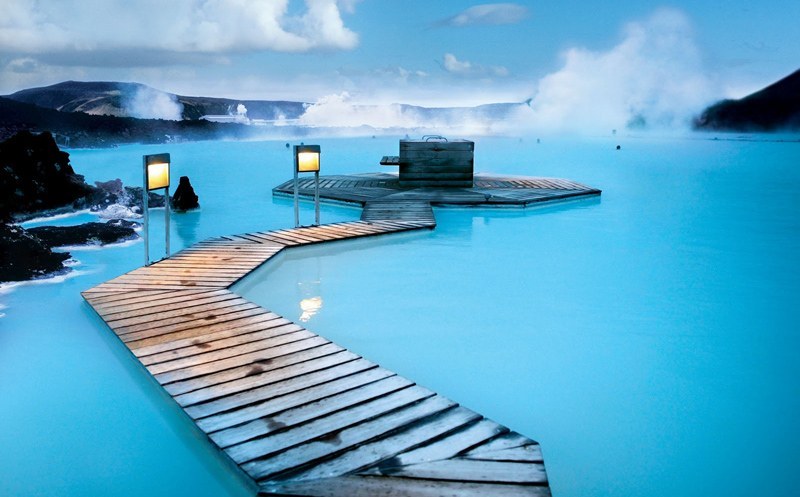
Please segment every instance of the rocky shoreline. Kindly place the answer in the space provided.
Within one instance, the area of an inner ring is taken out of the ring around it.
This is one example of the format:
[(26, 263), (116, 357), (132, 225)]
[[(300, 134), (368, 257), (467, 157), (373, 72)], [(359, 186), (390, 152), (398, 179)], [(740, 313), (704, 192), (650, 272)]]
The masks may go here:
[[(138, 239), (139, 223), (128, 219), (142, 217), (142, 187), (125, 187), (119, 179), (87, 185), (83, 176), (75, 173), (69, 163), (69, 155), (59, 149), (50, 133), (34, 134), (22, 131), (0, 144), (0, 282), (24, 281), (59, 275), (70, 270), (68, 264), (71, 254), (58, 248), (85, 245), (105, 245)], [(73, 212), (87, 209), (107, 221), (86, 223), (74, 226), (41, 226), (33, 228), (24, 228), (18, 224), (29, 219)], [(165, 196), (149, 192), (150, 207), (165, 206)], [(197, 198), (187, 180), (183, 190), (197, 207)], [(184, 208), (193, 208), (190, 201)]]

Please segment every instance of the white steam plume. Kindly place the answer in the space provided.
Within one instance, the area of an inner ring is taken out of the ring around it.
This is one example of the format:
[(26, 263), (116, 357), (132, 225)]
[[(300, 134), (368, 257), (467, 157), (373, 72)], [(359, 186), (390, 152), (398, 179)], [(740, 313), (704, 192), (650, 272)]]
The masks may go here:
[(132, 117), (148, 119), (182, 120), (183, 105), (178, 101), (175, 95), (163, 92), (149, 87), (143, 86), (138, 88), (132, 97), (126, 104), (125, 109), (128, 115)]
[(668, 128), (685, 127), (691, 118), (715, 97), (710, 82), (703, 72), (701, 58), (694, 43), (690, 24), (684, 13), (671, 9), (661, 9), (643, 22), (630, 23), (626, 28), (623, 40), (609, 51), (596, 52), (580, 48), (569, 49), (564, 55), (565, 61), (562, 69), (541, 79), (529, 109), (519, 115), (522, 122), (532, 128), (544, 130), (601, 132), (624, 127)]

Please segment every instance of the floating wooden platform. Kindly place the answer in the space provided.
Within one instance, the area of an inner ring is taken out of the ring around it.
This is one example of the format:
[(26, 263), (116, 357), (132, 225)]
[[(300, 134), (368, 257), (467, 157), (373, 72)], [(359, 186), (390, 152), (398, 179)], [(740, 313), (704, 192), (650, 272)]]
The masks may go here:
[(364, 210), (362, 221), (228, 236), (203, 241), (151, 266), (140, 268), (85, 291), (83, 295), (140, 363), (231, 462), (265, 494), (351, 497), (385, 495), (432, 496), (546, 496), (550, 493), (539, 444), (323, 338), (306, 329), (231, 292), (228, 287), (288, 247), (435, 227), (430, 200), (415, 198), (389, 200), (373, 199), (364, 189), (392, 192), (379, 177), (371, 187), (354, 187), (352, 195), (372, 200)]
[[(323, 176), (320, 179), (320, 195), (322, 199), (352, 203), (364, 206), (373, 201), (391, 202), (396, 201), (410, 201), (427, 202), (435, 206), (453, 205), (462, 206), (515, 206), (524, 207), (538, 203), (584, 196), (600, 195), (601, 190), (568, 180), (554, 178), (519, 177), (479, 174), (474, 175), (472, 188), (464, 187), (425, 187), (415, 188), (401, 187), (397, 175), (385, 173), (366, 173), (368, 174)], [(305, 198), (314, 198), (314, 179), (305, 177), (299, 180), (299, 194)], [(293, 179), (273, 188), (273, 195), (293, 195)], [(386, 162), (390, 164), (390, 157), (385, 157)]]

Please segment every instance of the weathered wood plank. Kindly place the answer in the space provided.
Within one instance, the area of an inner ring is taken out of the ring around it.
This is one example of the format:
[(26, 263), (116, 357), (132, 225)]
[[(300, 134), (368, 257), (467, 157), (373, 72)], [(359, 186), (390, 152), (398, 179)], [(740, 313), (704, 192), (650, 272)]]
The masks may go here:
[(371, 476), (349, 475), (338, 477), (304, 481), (266, 482), (262, 484), (261, 491), (265, 494), (292, 495), (324, 497), (366, 497), (389, 496), (423, 497), (550, 497), (549, 487), (500, 484), (470, 483), (451, 481), (434, 481), (419, 479), (400, 478), (384, 476)]
[[(396, 430), (413, 424), (455, 407), (455, 403), (440, 396), (434, 396), (402, 409), (390, 413), (376, 420), (370, 421), (336, 432), (326, 439), (312, 441), (290, 449), (275, 456), (251, 461), (239, 466), (257, 481), (281, 476), (288, 477), (288, 471), (305, 468), (313, 464), (318, 467), (323, 460), (336, 458), (344, 452), (368, 441), (388, 434)], [(328, 477), (336, 473), (327, 473)]]
[(381, 467), (403, 466), (428, 461), (447, 459), (458, 455), (477, 445), (485, 442), (508, 431), (508, 429), (490, 420), (484, 419), (452, 433), (443, 438), (409, 451), (398, 454), (392, 460), (382, 464)]
[(266, 398), (254, 404), (235, 410), (197, 420), (198, 426), (208, 433), (232, 427), (237, 425), (272, 416), (283, 411), (301, 406), (378, 381), (395, 376), (395, 373), (379, 367), (371, 367), (354, 373), (350, 372), (330, 381), (325, 378), (318, 382), (306, 382), (298, 389), (270, 398)]
[(287, 410), (270, 417), (263, 417), (250, 422), (211, 434), (210, 436), (220, 447), (224, 448), (250, 440), (336, 412), (412, 386), (411, 381), (399, 376), (390, 377), (348, 390), (336, 393), (328, 397)]
[[(398, 453), (422, 444), (481, 419), (480, 415), (462, 407), (455, 407), (425, 418), (416, 419), (414, 423), (409, 423), (400, 431), (391, 434), (386, 432), (389, 436), (365, 442), (336, 458), (319, 463), (299, 473), (292, 475), (292, 479), (299, 480), (314, 479), (347, 474), (363, 470), (392, 458)], [(402, 427), (398, 425), (397, 430)]]
[[(253, 405), (264, 400), (294, 392), (310, 386), (331, 381), (344, 376), (376, 367), (376, 365), (363, 359), (358, 359), (345, 362), (337, 366), (310, 372), (296, 376), (292, 376), (281, 379), (272, 384), (247, 391), (202, 404), (189, 406), (185, 410), (192, 418), (197, 419), (235, 409)], [(309, 368), (305, 367), (303, 372), (307, 372)], [(343, 354), (340, 358), (347, 358)]]
[(480, 460), (508, 461), (515, 462), (543, 462), (543, 458), (540, 445), (535, 443), (529, 445), (501, 450), (478, 453), (471, 456), (463, 456), (467, 459)]
[(270, 326), (271, 322), (276, 319), (286, 320), (273, 312), (265, 312), (254, 315), (240, 318), (220, 324), (191, 330), (188, 334), (177, 333), (167, 340), (162, 340), (159, 344), (147, 345), (140, 345), (136, 342), (130, 342), (126, 344), (138, 358), (142, 358), (152, 355), (186, 347), (195, 346), (200, 349), (211, 347), (214, 341), (253, 332)]
[(435, 461), (400, 467), (391, 469), (388, 474), (398, 477), (434, 480), (451, 480), (469, 482), (532, 484), (547, 484), (547, 479), (543, 464), (527, 462), (514, 462), (482, 460), (482, 461), (458, 458)]
[[(148, 370), (159, 379), (162, 384), (207, 374), (232, 367), (257, 363), (267, 363), (273, 358), (293, 352), (331, 343), (325, 339), (305, 330), (300, 330), (295, 332), (279, 336), (269, 340), (254, 342), (224, 349), (159, 363), (148, 366)], [(263, 365), (252, 369), (257, 370), (263, 370)], [(172, 376), (165, 374), (172, 372)]]
[(364, 422), (381, 417), (399, 408), (403, 408), (434, 396), (433, 392), (418, 386), (407, 387), (348, 408), (274, 434), (234, 445), (227, 448), (226, 452), (233, 460), (239, 464), (259, 458), (263, 458), (268, 456), (302, 444), (332, 436), (336, 433)]
[(214, 325), (221, 324), (226, 327), (238, 319), (270, 313), (255, 305), (242, 310), (231, 312), (210, 314), (203, 318), (183, 322), (169, 325), (135, 331), (129, 331), (123, 334), (118, 333), (119, 337), (132, 349), (147, 345), (152, 345), (172, 341), (178, 338), (197, 337), (215, 329)]
[(215, 340), (192, 343), (186, 346), (144, 356), (140, 356), (140, 361), (145, 365), (150, 365), (217, 351), (224, 350), (228, 348), (269, 339), (301, 330), (300, 326), (292, 323), (288, 320), (275, 315), (274, 319), (264, 322), (258, 327), (246, 332)]
[[(217, 364), (214, 364), (214, 371), (163, 384), (164, 388), (173, 396), (197, 391), (214, 387), (226, 387), (230, 390), (244, 390), (253, 382), (248, 382), (245, 386), (227, 385), (228, 382), (233, 382), (279, 369), (339, 353), (345, 350), (334, 343), (315, 343), (305, 340), (301, 342), (293, 343), (282, 350), (270, 351), (265, 351), (263, 355), (275, 354), (287, 352), (273, 357), (247, 362), (243, 361), (239, 365), (224, 369), (219, 369)], [(260, 383), (266, 382), (270, 378), (259, 378)], [(315, 336), (315, 340), (325, 340), (321, 337)]]

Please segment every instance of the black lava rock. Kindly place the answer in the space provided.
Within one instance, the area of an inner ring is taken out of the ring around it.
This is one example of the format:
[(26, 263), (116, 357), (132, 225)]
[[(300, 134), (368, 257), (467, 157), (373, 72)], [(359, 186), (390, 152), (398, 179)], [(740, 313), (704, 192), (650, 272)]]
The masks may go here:
[(82, 245), (86, 244), (103, 245), (134, 239), (138, 237), (134, 229), (137, 223), (121, 220), (111, 220), (105, 223), (92, 222), (74, 226), (45, 226), (27, 229), (29, 233), (37, 237), (45, 244), (51, 247)]
[(69, 163), (69, 154), (59, 150), (51, 134), (46, 132), (36, 135), (23, 130), (0, 144), (0, 220), (9, 221), (13, 214), (40, 211), (72, 204), (92, 192), (92, 187), (85, 183), (83, 176), (75, 173)]
[(185, 210), (194, 209), (199, 207), (198, 196), (196, 195), (188, 177), (186, 176), (180, 176), (179, 184), (171, 200), (172, 207), (176, 210)]
[(66, 272), (67, 268), (62, 264), (71, 257), (69, 253), (54, 252), (40, 240), (19, 226), (4, 224), (0, 223), (0, 282), (21, 281), (42, 277), (52, 273)]

